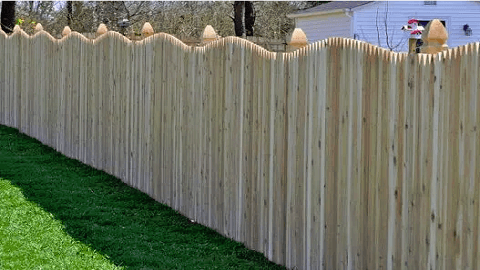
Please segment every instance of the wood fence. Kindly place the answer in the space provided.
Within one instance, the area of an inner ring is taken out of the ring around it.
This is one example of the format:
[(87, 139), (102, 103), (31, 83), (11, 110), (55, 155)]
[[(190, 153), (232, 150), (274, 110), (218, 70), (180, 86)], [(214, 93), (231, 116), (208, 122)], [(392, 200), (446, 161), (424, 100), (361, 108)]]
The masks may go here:
[(31, 37), (20, 31), (8, 36), (0, 32), (0, 123), (18, 129), (65, 154), (107, 172), (194, 220), (263, 253), (274, 262), (303, 269), (480, 269), (480, 139), (478, 127), (480, 117), (479, 42), (434, 55), (394, 53), (357, 40), (330, 38), (291, 53), (271, 53), (243, 39), (228, 37), (201, 47), (189, 47), (167, 34), (157, 34), (139, 42), (132, 42), (115, 32), (109, 32), (92, 41), (74, 32), (59, 41), (42, 31)]
[[(288, 43), (287, 45), (287, 40), (277, 39), (269, 39), (261, 37), (245, 37), (250, 41), (272, 52), (285, 52), (289, 50)], [(176, 37), (187, 45), (192, 46), (202, 46), (202, 38), (195, 38), (183, 36)], [(129, 35), (131, 36), (127, 36), (130, 40), (137, 41), (141, 40), (144, 38), (141, 36)], [(88, 38), (93, 39), (96, 37), (96, 33), (80, 33), (84, 36)]]

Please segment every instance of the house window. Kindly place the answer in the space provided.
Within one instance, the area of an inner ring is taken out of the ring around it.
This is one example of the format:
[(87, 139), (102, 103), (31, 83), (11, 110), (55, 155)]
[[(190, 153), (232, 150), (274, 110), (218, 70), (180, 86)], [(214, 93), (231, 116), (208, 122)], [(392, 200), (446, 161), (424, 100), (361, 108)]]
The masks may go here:
[[(419, 26), (423, 26), (425, 28), (430, 21), (431, 20), (419, 20), (418, 24)], [(446, 29), (446, 22), (443, 20), (441, 20), (441, 22)]]
[(437, 1), (424, 1), (424, 5), (436, 5), (437, 3)]

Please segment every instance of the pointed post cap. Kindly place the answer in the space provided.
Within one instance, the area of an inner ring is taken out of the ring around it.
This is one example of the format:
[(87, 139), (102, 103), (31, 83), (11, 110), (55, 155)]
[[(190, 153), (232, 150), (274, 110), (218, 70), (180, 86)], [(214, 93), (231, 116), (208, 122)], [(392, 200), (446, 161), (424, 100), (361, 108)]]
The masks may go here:
[(105, 24), (101, 23), (98, 28), (96, 33), (96, 37), (100, 36), (108, 32), (107, 26)]
[(36, 33), (43, 30), (43, 26), (39, 23), (37, 23), (35, 27), (34, 32)]
[(154, 32), (153, 28), (149, 22), (145, 22), (145, 24), (143, 26), (141, 31), (143, 39), (144, 38), (146, 38), (153, 35), (154, 33)]
[(295, 28), (288, 43), (294, 50), (297, 49), (301, 48), (307, 45), (308, 43), (306, 35), (303, 31), (303, 30), (299, 28)]
[(211, 25), (207, 25), (204, 30), (201, 37), (202, 44), (205, 44), (213, 41), (217, 39), (218, 37), (218, 36), (214, 29)]
[(71, 32), (71, 30), (69, 26), (65, 26), (62, 32), (62, 37), (64, 37), (70, 34)]
[(13, 33), (18, 32), (22, 31), (21, 30), (21, 27), (19, 25), (15, 25), (13, 29)]
[(448, 34), (445, 28), (439, 19), (434, 19), (428, 23), (425, 29), (422, 34), (422, 39), (428, 41), (426, 42), (430, 42), (434, 41), (439, 43), (440, 44), (445, 44), (448, 38)]
[(422, 38), (424, 42), (421, 48), (421, 53), (435, 54), (443, 51), (448, 49), (446, 42), (448, 38), (448, 33), (443, 25), (440, 20), (434, 19), (428, 23), (425, 29), (422, 33)]

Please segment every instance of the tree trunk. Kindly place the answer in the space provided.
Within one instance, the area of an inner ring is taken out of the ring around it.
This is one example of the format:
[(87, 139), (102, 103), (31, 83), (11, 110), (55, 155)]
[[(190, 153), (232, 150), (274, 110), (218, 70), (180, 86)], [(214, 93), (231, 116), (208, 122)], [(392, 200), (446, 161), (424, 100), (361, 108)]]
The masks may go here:
[(73, 10), (73, 5), (72, 1), (67, 1), (67, 6), (66, 4), (67, 12), (67, 23), (69, 27), (72, 27)]
[(245, 24), (246, 36), (253, 36), (254, 31), (253, 30), (254, 25), (255, 21), (255, 12), (254, 8), (253, 3), (252, 1), (245, 1)]
[(244, 20), (245, 6), (245, 1), (235, 1), (234, 4), (234, 15), (235, 35), (241, 37), (245, 32)]
[(2, 30), (6, 33), (12, 33), (15, 25), (15, 1), (2, 1), (2, 8), (0, 16), (1, 26)]

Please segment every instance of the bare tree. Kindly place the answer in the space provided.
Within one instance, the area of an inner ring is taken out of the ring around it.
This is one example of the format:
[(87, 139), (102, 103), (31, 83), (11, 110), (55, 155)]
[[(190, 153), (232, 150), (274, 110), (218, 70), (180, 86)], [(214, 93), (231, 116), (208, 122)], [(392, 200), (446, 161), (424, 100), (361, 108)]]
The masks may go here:
[(235, 1), (233, 5), (234, 9), (234, 19), (233, 17), (234, 23), (235, 35), (241, 37), (245, 32), (244, 18), (245, 10), (245, 1)]
[(235, 24), (231, 22), (235, 15), (235, 2), (217, 1), (60, 1), (56, 2), (48, 1), (19, 1), (16, 7), (17, 17), (25, 21), (21, 26), (28, 34), (33, 34), (33, 28), (30, 24), (26, 27), (26, 21), (34, 23), (41, 23), (46, 31), (59, 38), (63, 29), (67, 24), (74, 31), (82, 33), (94, 33), (100, 23), (105, 23), (109, 30), (122, 31), (118, 24), (119, 20), (126, 19), (130, 20), (130, 26), (125, 30), (130, 35), (139, 35), (145, 22), (150, 22), (156, 32), (164, 32), (181, 37), (198, 38), (206, 26), (211, 24), (220, 36), (243, 35), (251, 35), (273, 39), (284, 39), (294, 29), (294, 21), (285, 16), (300, 9), (308, 8), (321, 3), (321, 1), (307, 2), (287, 2), (267, 1), (263, 2), (241, 1), (243, 15), (241, 17), (243, 33), (236, 33)]
[(67, 1), (66, 5), (67, 11), (67, 18), (68, 26), (70, 27), (72, 26), (73, 10), (72, 1)]
[(404, 45), (406, 41), (405, 37), (402, 37), (398, 43), (394, 44), (393, 42), (395, 34), (395, 31), (397, 31), (400, 29), (393, 29), (393, 33), (392, 31), (388, 32), (388, 2), (385, 2), (386, 7), (384, 16), (383, 21), (379, 21), (379, 8), (377, 8), (376, 16), (376, 20), (377, 38), (378, 46), (382, 47), (381, 36), (381, 31), (379, 25), (379, 23), (383, 24), (385, 36), (386, 46), (390, 51), (393, 51), (398, 49)]
[(255, 2), (256, 8), (255, 35), (267, 38), (274, 39), (284, 39), (288, 34), (292, 32), (295, 26), (294, 20), (286, 17), (287, 14), (292, 13), (298, 10), (298, 3), (293, 4), (289, 2), (275, 1), (265, 1), (263, 2)]
[(255, 16), (255, 11), (254, 7), (253, 2), (249, 1), (245, 1), (245, 18), (244, 16), (245, 28), (246, 36), (253, 36), (254, 32)]
[(2, 30), (6, 33), (12, 33), (15, 25), (15, 10), (16, 2), (14, 1), (2, 1), (2, 7), (0, 16), (1, 18), (1, 26)]

